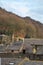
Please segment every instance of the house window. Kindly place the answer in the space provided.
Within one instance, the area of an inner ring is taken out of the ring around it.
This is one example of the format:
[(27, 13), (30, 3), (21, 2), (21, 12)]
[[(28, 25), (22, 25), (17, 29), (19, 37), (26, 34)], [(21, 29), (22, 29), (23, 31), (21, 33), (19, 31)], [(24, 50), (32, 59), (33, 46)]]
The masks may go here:
[(14, 50), (11, 50), (11, 52), (14, 52)]
[(23, 54), (25, 54), (26, 50), (24, 48), (23, 50)]

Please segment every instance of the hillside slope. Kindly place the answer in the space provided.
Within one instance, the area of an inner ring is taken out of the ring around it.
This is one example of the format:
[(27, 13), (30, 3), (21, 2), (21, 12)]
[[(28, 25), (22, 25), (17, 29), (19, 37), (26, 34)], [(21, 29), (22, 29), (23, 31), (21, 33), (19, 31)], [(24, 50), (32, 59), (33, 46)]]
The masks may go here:
[(43, 24), (42, 24), (39, 22), (34, 20), (29, 17), (25, 17), (23, 18), (17, 15), (10, 12), (8, 12), (5, 10), (4, 9), (0, 8), (0, 34), (3, 34), (12, 35), (14, 32), (15, 36), (19, 36), (31, 38), (43, 38)]

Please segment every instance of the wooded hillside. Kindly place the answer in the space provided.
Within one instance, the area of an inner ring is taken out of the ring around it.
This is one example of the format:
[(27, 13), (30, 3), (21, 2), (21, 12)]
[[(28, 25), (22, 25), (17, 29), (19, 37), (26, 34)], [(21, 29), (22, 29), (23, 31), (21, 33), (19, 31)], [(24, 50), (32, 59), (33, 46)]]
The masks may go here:
[(29, 17), (25, 17), (23, 18), (17, 15), (7, 11), (4, 9), (3, 10), (0, 6), (0, 34), (12, 35), (14, 33), (15, 36), (20, 36), (30, 38), (43, 38), (43, 24), (42, 24), (39, 22), (34, 20)]

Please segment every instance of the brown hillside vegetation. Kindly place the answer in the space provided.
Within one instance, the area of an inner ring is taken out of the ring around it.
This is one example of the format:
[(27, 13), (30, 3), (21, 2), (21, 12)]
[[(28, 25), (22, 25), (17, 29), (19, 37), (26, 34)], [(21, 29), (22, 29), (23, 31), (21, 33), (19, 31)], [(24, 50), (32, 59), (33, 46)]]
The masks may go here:
[(25, 18), (20, 17), (17, 15), (10, 12), (8, 12), (0, 7), (0, 34), (4, 34), (11, 35), (14, 33), (15, 36), (20, 36), (30, 38), (43, 38), (43, 24), (42, 24), (39, 22), (34, 20), (29, 17), (23, 17)]

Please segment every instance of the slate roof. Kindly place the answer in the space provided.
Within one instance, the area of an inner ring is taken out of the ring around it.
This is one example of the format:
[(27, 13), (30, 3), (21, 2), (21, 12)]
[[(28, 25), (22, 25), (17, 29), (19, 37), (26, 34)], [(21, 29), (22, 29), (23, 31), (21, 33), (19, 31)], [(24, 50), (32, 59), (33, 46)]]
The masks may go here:
[(14, 65), (19, 65), (17, 64), (23, 60), (19, 58), (20, 59), (14, 58), (1, 58), (1, 65), (11, 65), (9, 64), (14, 63)]
[(25, 39), (24, 42), (26, 44), (30, 44), (39, 45), (43, 45), (43, 39)]
[[(43, 45), (43, 39), (25, 39), (24, 41), (24, 45), (27, 51), (31, 53), (32, 51), (32, 45), (30, 44), (41, 45), (42, 45), (39, 49), (38, 52), (39, 53), (43, 53), (43, 46), (42, 48)], [(8, 46), (7, 50), (12, 50), (16, 51), (20, 49), (23, 43), (22, 41), (18, 42), (20, 41), (13, 43), (12, 44)], [(0, 44), (0, 53), (4, 53), (6, 49), (6, 46), (2, 45), (2, 47)]]
[(0, 53), (4, 53), (5, 52), (5, 48), (7, 48), (3, 45), (0, 45)]
[(38, 49), (37, 47), (37, 54), (43, 54), (43, 39), (25, 39), (25, 41), (24, 42), (26, 47), (24, 48), (26, 48), (26, 52), (33, 53), (33, 46), (31, 45), (37, 45)]
[[(21, 61), (21, 65), (43, 65), (43, 61), (32, 61), (30, 60), (28, 61), (21, 58), (17, 59), (18, 58), (14, 59), (16, 58), (1, 58), (1, 65), (9, 65), (9, 63), (14, 63), (14, 65), (19, 65)], [(23, 62), (23, 60), (24, 60), (24, 61)]]
[(23, 42), (21, 40), (20, 42), (16, 42), (11, 44), (12, 45), (9, 45), (7, 49), (9, 50), (13, 50), (16, 51), (20, 49), (22, 45)]

